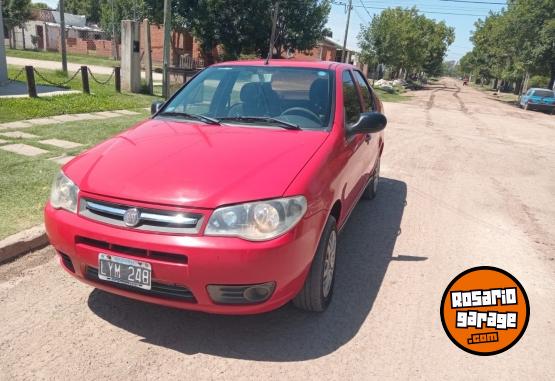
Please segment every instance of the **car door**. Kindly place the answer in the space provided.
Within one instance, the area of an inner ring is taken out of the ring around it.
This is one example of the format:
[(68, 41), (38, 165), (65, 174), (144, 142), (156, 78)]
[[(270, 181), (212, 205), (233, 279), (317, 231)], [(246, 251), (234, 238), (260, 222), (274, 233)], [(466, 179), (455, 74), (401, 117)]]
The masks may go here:
[(367, 182), (368, 178), (363, 175), (368, 165), (366, 136), (361, 134), (351, 135), (347, 134), (348, 129), (358, 120), (362, 111), (362, 103), (360, 98), (359, 91), (351, 71), (346, 68), (342, 74), (341, 80), (342, 85), (344, 121), (343, 121), (345, 136), (344, 145), (345, 143), (344, 152), (347, 158), (342, 177), (343, 189), (342, 201), (345, 206), (347, 212), (342, 217), (347, 216), (355, 205)]
[[(380, 139), (381, 133), (375, 133), (373, 134), (368, 134), (365, 138), (365, 142), (362, 147), (365, 153), (364, 158), (366, 165), (362, 176), (368, 179), (376, 165), (379, 158), (380, 144)], [(378, 109), (379, 107), (371, 89), (363, 75), (360, 71), (354, 69), (353, 73), (359, 88), (362, 100), (363, 112), (382, 111)]]

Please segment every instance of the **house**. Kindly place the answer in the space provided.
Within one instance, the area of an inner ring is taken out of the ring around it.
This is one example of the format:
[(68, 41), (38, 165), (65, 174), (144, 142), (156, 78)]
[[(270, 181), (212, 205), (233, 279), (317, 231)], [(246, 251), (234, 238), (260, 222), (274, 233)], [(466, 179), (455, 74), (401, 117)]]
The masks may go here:
[[(28, 49), (50, 51), (61, 51), (60, 18), (60, 12), (51, 10), (33, 10), (31, 18), (25, 23), (23, 28), (16, 27), (11, 33), (11, 38), (7, 44), (17, 49)], [(66, 52), (108, 57), (112, 57), (114, 53), (112, 49), (112, 40), (107, 38), (106, 33), (96, 25), (87, 24), (86, 16), (64, 13), (66, 29)], [(170, 53), (171, 65), (183, 67), (202, 66), (202, 61), (199, 41), (186, 31), (175, 29), (171, 35), (171, 46)], [(161, 65), (163, 61), (163, 26), (150, 25), (152, 60), (155, 65)], [(141, 21), (140, 34), (141, 60), (144, 55), (145, 23)], [(119, 45), (116, 50), (119, 56)]]
[[(311, 50), (302, 52), (289, 52), (286, 56), (286, 58), (296, 60), (313, 60), (334, 61), (339, 62), (341, 61), (342, 45), (336, 42), (332, 38), (326, 37), (321, 41)], [(356, 64), (356, 52), (352, 50), (346, 49), (346, 62)]]
[[(41, 9), (32, 11), (31, 18), (24, 24), (23, 28), (17, 27), (12, 31), (11, 42), (12, 47), (18, 49), (26, 49), (58, 51), (60, 44), (60, 12), (51, 10)], [(64, 13), (66, 28), (68, 51), (73, 52), (82, 52), (87, 47), (79, 46), (79, 40), (101, 40), (105, 38), (102, 30), (97, 25), (87, 25), (85, 16)], [(107, 49), (110, 53), (111, 44)]]

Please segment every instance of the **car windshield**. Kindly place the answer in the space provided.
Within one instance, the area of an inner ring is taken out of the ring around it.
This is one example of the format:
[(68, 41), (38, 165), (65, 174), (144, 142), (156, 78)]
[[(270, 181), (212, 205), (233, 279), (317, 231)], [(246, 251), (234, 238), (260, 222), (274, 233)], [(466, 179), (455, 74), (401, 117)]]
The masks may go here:
[(554, 92), (546, 89), (547, 90), (534, 90), (534, 96), (545, 97), (554, 97)]
[(326, 129), (330, 122), (333, 75), (331, 71), (327, 70), (304, 68), (260, 66), (215, 66), (205, 70), (190, 81), (161, 111), (160, 117), (180, 117), (211, 123), (227, 123), (277, 127), (292, 129)]

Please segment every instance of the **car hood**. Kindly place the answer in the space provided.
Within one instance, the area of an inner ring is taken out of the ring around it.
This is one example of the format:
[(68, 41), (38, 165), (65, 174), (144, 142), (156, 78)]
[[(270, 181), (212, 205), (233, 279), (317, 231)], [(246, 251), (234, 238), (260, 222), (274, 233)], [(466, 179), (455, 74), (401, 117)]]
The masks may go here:
[(281, 196), (295, 177), (328, 136), (325, 131), (300, 131), (269, 127), (214, 125), (159, 119), (152, 119), (143, 122), (131, 129), (89, 150), (66, 165), (64, 171), (82, 191), (117, 198), (160, 204), (206, 208), (213, 208), (222, 205)]

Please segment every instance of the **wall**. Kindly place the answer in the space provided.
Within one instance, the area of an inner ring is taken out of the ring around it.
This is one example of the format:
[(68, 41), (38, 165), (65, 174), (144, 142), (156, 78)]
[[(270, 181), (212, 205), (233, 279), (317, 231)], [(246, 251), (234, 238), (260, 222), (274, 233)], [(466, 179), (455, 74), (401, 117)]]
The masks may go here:
[[(177, 31), (173, 30), (171, 36), (172, 46), (170, 52), (170, 62), (172, 67), (180, 64), (180, 56), (186, 54), (191, 54), (194, 60), (201, 58), (200, 45), (199, 41), (195, 39), (187, 31)], [(161, 65), (163, 62), (163, 42), (164, 38), (163, 25), (150, 25), (152, 60), (154, 65)], [(144, 22), (140, 25), (141, 53), (142, 58), (144, 55), (144, 49), (145, 33)]]
[(336, 53), (336, 48), (326, 44), (322, 44), (324, 45), (319, 45), (314, 48), (310, 51), (304, 52), (295, 52), (292, 59), (297, 60), (320, 61), (318, 60), (329, 61), (335, 61)]
[[(67, 40), (66, 47), (68, 53), (73, 53), (84, 54), (108, 57), (112, 56), (112, 40), (85, 38), (79, 38), (79, 31), (71, 28), (67, 32)], [(201, 60), (202, 56), (200, 48), (200, 42), (185, 31), (172, 31), (171, 37), (172, 41), (172, 46), (170, 52), (171, 66), (176, 66), (180, 64), (181, 56), (189, 54), (196, 61)], [(28, 21), (26, 24), (25, 37), (25, 49), (35, 49), (31, 41), (31, 36), (36, 34), (36, 25), (44, 25), (44, 44), (45, 50), (54, 51), (60, 51), (60, 27), (51, 23), (46, 23), (43, 21)], [(163, 62), (163, 26), (151, 25), (151, 36), (152, 58), (153, 64), (157, 66), (161, 66)], [(143, 61), (144, 54), (145, 36), (144, 23), (140, 24), (140, 37), (141, 59)], [(16, 49), (23, 49), (22, 32), (16, 28)], [(214, 54), (222, 54), (216, 48)]]
[(32, 20), (26, 22), (24, 26), (24, 33), (22, 28), (16, 27), (14, 28), (15, 34), (16, 45), (15, 46), (16, 49), (23, 49), (23, 37), (25, 40), (25, 49), (34, 49), (34, 46), (32, 42), (32, 36), (36, 35), (36, 25), (44, 25), (44, 21), (38, 21)]

